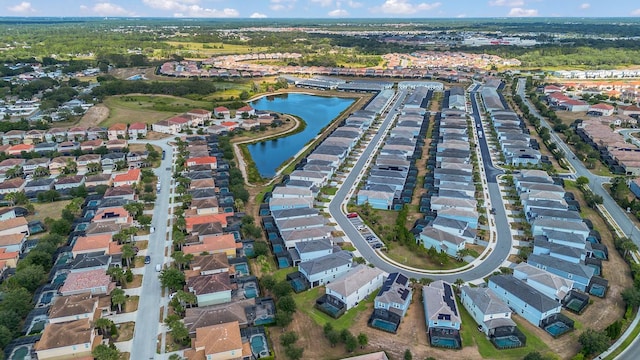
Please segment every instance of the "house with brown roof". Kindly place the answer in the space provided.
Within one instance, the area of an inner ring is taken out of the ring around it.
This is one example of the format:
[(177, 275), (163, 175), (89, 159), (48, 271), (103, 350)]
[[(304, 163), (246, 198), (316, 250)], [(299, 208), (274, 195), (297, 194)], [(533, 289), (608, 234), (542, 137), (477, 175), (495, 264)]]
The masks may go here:
[(152, 130), (156, 132), (170, 134), (175, 134), (179, 133), (180, 129), (180, 128), (179, 124), (171, 123), (167, 120), (161, 120), (156, 123), (152, 124)]
[(77, 188), (85, 184), (85, 175), (73, 175), (72, 176), (60, 177), (57, 178), (53, 188), (56, 190), (61, 190), (68, 189)]
[(219, 107), (214, 108), (214, 116), (218, 118), (222, 118), (229, 119), (230, 117), (230, 112), (228, 108), (221, 106)]
[(80, 272), (70, 272), (67, 277), (62, 287), (58, 290), (60, 294), (64, 296), (73, 295), (90, 292), (93, 295), (108, 295), (115, 287), (115, 283), (112, 282), (110, 276), (106, 274), (103, 269), (98, 269), (96, 270), (92, 270)]
[(24, 189), (26, 182), (27, 181), (19, 177), (17, 178), (9, 179), (4, 181), (0, 183), (0, 194), (6, 194), (16, 192), (22, 192)]
[(87, 140), (103, 139), (107, 137), (107, 132), (105, 129), (98, 127), (91, 127), (87, 129)]
[(217, 254), (198, 255), (193, 258), (190, 263), (190, 270), (186, 270), (185, 274), (187, 278), (194, 276), (215, 274), (224, 272), (228, 273), (230, 267), (228, 259), (224, 253), (215, 253)]
[(190, 207), (191, 210), (195, 210), (198, 215), (219, 214), (219, 204), (217, 198), (205, 198), (203, 199), (197, 199), (192, 201)]
[(97, 154), (86, 154), (78, 157), (76, 160), (77, 165), (78, 169), (86, 169), (89, 164), (100, 164), (101, 162), (101, 155)]
[(0, 162), (0, 170), (7, 170), (13, 168), (20, 167), (24, 164), (26, 160), (21, 158), (9, 158)]
[(113, 207), (105, 209), (103, 208), (98, 210), (90, 222), (106, 222), (113, 221), (119, 224), (132, 224), (132, 218), (128, 212), (122, 207)]
[(45, 134), (45, 141), (50, 142), (57, 142), (59, 143), (67, 140), (67, 130), (62, 128), (50, 128)]
[(106, 148), (111, 151), (122, 151), (128, 147), (128, 141), (125, 139), (114, 139), (112, 140), (108, 140), (105, 144)]
[(223, 360), (250, 359), (252, 355), (249, 341), (243, 344), (238, 321), (214, 325), (197, 329), (195, 338), (192, 343), (194, 348), (185, 351), (184, 355), (188, 360), (210, 359)]
[(211, 118), (212, 112), (204, 109), (192, 109), (185, 114), (189, 116), (190, 116), (192, 121), (191, 126), (198, 126), (203, 125), (205, 121), (209, 121)]
[(96, 222), (98, 223), (93, 222), (89, 224), (85, 232), (87, 236), (91, 235), (106, 234), (113, 235), (119, 232), (127, 226), (117, 223), (114, 221), (106, 221), (104, 222)]
[(39, 341), (36, 343), (34, 348), (39, 360), (54, 360), (92, 358), (91, 353), (95, 347), (102, 342), (102, 336), (97, 335), (97, 331), (89, 319), (81, 319), (72, 322), (56, 323), (48, 324), (45, 328)]
[(185, 291), (188, 291), (196, 295), (198, 305), (199, 307), (231, 302), (231, 292), (237, 288), (236, 284), (231, 284), (230, 277), (228, 272), (222, 272), (205, 275), (201, 275), (189, 277), (186, 281)]
[(55, 298), (56, 299), (49, 309), (49, 323), (60, 323), (74, 321), (82, 319), (88, 319), (95, 322), (100, 316), (100, 312), (98, 311), (99, 299), (98, 297), (93, 297), (88, 293), (73, 295)]
[(126, 137), (127, 133), (127, 124), (121, 123), (117, 123), (112, 125), (112, 126), (108, 128), (107, 135), (108, 140), (123, 139)]
[(76, 141), (82, 141), (86, 140), (87, 136), (87, 129), (83, 127), (72, 127), (67, 131), (67, 135), (68, 139)]
[(128, 130), (129, 139), (136, 139), (143, 138), (147, 136), (147, 124), (142, 122), (136, 122), (131, 124), (130, 123)]
[(199, 238), (197, 243), (187, 244), (183, 246), (182, 251), (186, 254), (194, 254), (210, 253), (208, 254), (224, 253), (228, 258), (235, 257), (238, 249), (242, 248), (242, 244), (235, 241), (233, 234), (224, 234), (217, 236), (203, 236)]
[(78, 256), (79, 254), (95, 252), (102, 252), (108, 254), (109, 252), (109, 246), (112, 241), (112, 234), (108, 233), (101, 234), (97, 234), (78, 237), (72, 249), (72, 253), (74, 258)]
[(49, 164), (48, 169), (49, 167), (49, 172), (53, 175), (59, 175), (69, 162), (75, 163), (77, 159), (73, 156), (60, 156), (52, 159)]
[(30, 130), (25, 133), (23, 142), (27, 144), (36, 144), (41, 142), (45, 139), (44, 138), (46, 131), (42, 130), (35, 129), (31, 130)]
[(204, 179), (194, 179), (190, 181), (189, 188), (190, 190), (195, 189), (215, 188), (215, 180), (212, 178), (206, 178)]
[(120, 198), (128, 200), (135, 200), (135, 190), (130, 186), (126, 185), (123, 186), (108, 188), (105, 193), (103, 197), (104, 199), (111, 198)]
[(23, 173), (27, 175), (32, 174), (34, 173), (37, 168), (41, 168), (48, 169), (50, 163), (50, 159), (48, 158), (33, 158), (28, 160), (24, 163), (22, 167), (23, 169)]
[(2, 140), (3, 144), (18, 144), (22, 143), (26, 132), (23, 130), (10, 130), (3, 134), (2, 135)]
[(599, 104), (592, 105), (590, 106), (588, 111), (591, 112), (600, 114), (602, 116), (609, 116), (613, 115), (615, 108), (614, 106), (604, 103), (597, 103)]
[(0, 247), (4, 248), (8, 251), (21, 251), (26, 237), (30, 235), (27, 221), (23, 216), (0, 221)]
[(236, 117), (240, 117), (244, 114), (246, 113), (248, 116), (252, 116), (255, 115), (255, 109), (248, 105), (246, 105), (236, 110)]
[(92, 140), (88, 140), (81, 143), (80, 144), (80, 150), (85, 151), (91, 152), (96, 150), (101, 147), (104, 146), (104, 141), (101, 139), (96, 139)]
[(85, 184), (86, 187), (94, 187), (100, 185), (105, 185), (110, 187), (112, 184), (112, 178), (111, 174), (94, 174), (96, 175), (91, 175), (86, 177)]
[(138, 167), (133, 169), (131, 169), (124, 173), (116, 174), (113, 178), (113, 186), (118, 187), (126, 185), (131, 186), (140, 182), (141, 176), (141, 171)]

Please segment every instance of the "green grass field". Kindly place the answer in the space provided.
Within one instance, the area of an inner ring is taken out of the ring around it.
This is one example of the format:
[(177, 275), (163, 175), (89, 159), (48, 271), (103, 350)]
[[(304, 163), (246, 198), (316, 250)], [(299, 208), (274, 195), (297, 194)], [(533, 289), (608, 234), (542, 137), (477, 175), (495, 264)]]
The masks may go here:
[(254, 47), (245, 45), (241, 45), (217, 43), (206, 43), (190, 42), (166, 41), (165, 43), (171, 46), (172, 49), (186, 51), (193, 53), (197, 53), (205, 57), (209, 57), (217, 55), (230, 54), (243, 54), (255, 52), (262, 52), (268, 49), (264, 47)]
[(314, 307), (316, 299), (323, 294), (320, 287), (317, 287), (293, 296), (296, 303), (297, 309), (308, 315), (314, 322), (320, 326), (324, 326), (327, 323), (331, 323), (336, 330), (349, 329), (353, 324), (355, 319), (359, 314), (367, 309), (368, 305), (372, 303), (377, 292), (372, 293), (366, 300), (362, 301), (356, 306), (348, 311), (339, 318), (338, 319), (334, 319)]
[(109, 108), (110, 112), (108, 118), (99, 125), (104, 126), (110, 126), (116, 123), (124, 123), (143, 122), (150, 124), (188, 111), (195, 108), (202, 108), (212, 110), (213, 104), (207, 101), (196, 101), (178, 97), (159, 95), (123, 95), (109, 97), (104, 100), (104, 104)]

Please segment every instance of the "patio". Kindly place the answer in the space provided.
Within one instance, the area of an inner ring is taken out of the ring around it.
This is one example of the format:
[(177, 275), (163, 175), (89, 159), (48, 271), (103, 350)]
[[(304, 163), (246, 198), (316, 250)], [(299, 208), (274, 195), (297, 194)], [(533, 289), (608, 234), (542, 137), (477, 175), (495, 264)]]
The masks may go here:
[(324, 294), (316, 300), (315, 307), (335, 319), (338, 318), (346, 312), (346, 306), (343, 302), (336, 298), (330, 295)]

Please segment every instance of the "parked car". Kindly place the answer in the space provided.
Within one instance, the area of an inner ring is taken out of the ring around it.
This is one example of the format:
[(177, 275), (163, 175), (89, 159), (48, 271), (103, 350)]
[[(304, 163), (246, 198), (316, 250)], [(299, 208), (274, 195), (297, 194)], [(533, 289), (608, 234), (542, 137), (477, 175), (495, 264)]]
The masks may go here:
[(358, 214), (356, 213), (349, 213), (348, 215), (347, 213), (347, 218), (357, 218), (358, 216)]
[(150, 264), (151, 260), (150, 256), (145, 256), (144, 263), (146, 264)]

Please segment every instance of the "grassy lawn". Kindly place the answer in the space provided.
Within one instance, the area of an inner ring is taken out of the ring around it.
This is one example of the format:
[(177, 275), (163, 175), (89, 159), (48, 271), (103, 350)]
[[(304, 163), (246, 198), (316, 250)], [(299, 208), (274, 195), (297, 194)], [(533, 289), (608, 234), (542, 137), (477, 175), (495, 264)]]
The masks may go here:
[(135, 326), (135, 322), (126, 322), (117, 325), (118, 327), (118, 336), (116, 340), (114, 341), (118, 342), (131, 340), (133, 337), (134, 330)]
[(212, 103), (205, 101), (196, 101), (178, 97), (161, 95), (123, 95), (121, 96), (112, 96), (105, 99), (104, 104), (110, 109), (108, 118), (99, 125), (104, 126), (110, 126), (116, 123), (131, 123), (137, 121), (141, 121), (150, 124), (188, 111), (194, 108), (199, 108), (212, 109)]
[(133, 296), (128, 296), (125, 304), (124, 305), (124, 313), (134, 312), (134, 311), (138, 310), (139, 296), (135, 295)]
[(65, 200), (49, 203), (33, 203), (35, 211), (34, 215), (29, 215), (27, 218), (28, 221), (32, 221), (37, 220), (44, 221), (44, 219), (48, 217), (53, 219), (57, 219), (60, 217), (60, 213), (61, 209), (65, 208), (72, 200)]
[(476, 322), (462, 305), (458, 303), (460, 314), (462, 319), (461, 334), (463, 347), (476, 345), (480, 354), (484, 358), (514, 359), (521, 359), (530, 352), (537, 351), (544, 354), (549, 348), (543, 341), (527, 330), (524, 326), (520, 326), (520, 322), (525, 320), (514, 316), (513, 320), (519, 325), (518, 329), (524, 333), (527, 339), (527, 345), (521, 348), (502, 350), (497, 350), (482, 332), (478, 331)]
[(286, 280), (286, 276), (296, 271), (298, 269), (294, 267), (289, 267), (291, 268), (286, 268), (280, 269), (272, 273), (273, 278), (278, 282), (280, 282)]
[[(625, 349), (640, 335), (640, 323), (638, 323), (638, 325), (633, 329), (628, 337), (621, 343), (619, 347), (608, 356), (604, 359), (607, 360), (612, 360), (616, 358)], [(626, 331), (623, 327), (623, 332)], [(632, 317), (629, 318), (632, 319)]]
[(467, 263), (463, 261), (459, 262), (452, 258), (448, 258), (448, 262), (442, 264), (437, 262), (436, 259), (431, 259), (428, 255), (423, 252), (416, 252), (408, 248), (397, 243), (393, 243), (390, 249), (386, 253), (387, 256), (393, 260), (404, 265), (421, 269), (438, 270), (455, 269), (466, 265)]
[(206, 57), (211, 56), (225, 54), (243, 54), (255, 52), (261, 52), (267, 50), (263, 47), (256, 47), (245, 45), (241, 45), (217, 43), (210, 43), (190, 42), (166, 41), (165, 43), (171, 46), (175, 50), (179, 50), (188, 51), (193, 53), (197, 53)]
[(322, 327), (327, 323), (331, 323), (336, 330), (348, 329), (352, 326), (357, 315), (367, 309), (368, 305), (372, 303), (377, 292), (372, 293), (367, 299), (361, 302), (356, 306), (348, 311), (339, 318), (338, 319), (334, 319), (314, 307), (316, 299), (322, 295), (321, 287), (318, 287), (293, 296), (298, 310), (303, 312), (309, 316), (315, 323)]
[(121, 287), (124, 289), (131, 289), (136, 288), (141, 286), (142, 282), (142, 278), (143, 276), (138, 274), (134, 274), (136, 275), (133, 275), (133, 279), (131, 282), (127, 282)]

